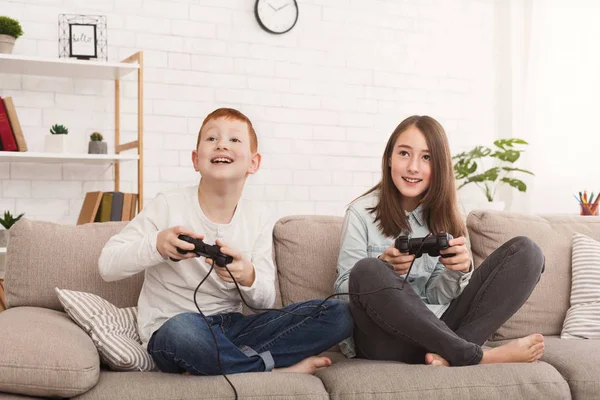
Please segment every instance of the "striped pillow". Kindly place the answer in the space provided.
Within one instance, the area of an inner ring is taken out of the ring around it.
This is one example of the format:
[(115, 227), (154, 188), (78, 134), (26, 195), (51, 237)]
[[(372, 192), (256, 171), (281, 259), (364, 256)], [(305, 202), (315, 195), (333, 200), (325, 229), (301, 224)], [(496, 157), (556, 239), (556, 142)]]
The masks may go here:
[(100, 355), (101, 360), (113, 370), (122, 371), (151, 371), (155, 369), (154, 363), (149, 353), (142, 346), (137, 330), (137, 307), (119, 308), (98, 296), (90, 293), (67, 290), (55, 288), (58, 297), (66, 312), (74, 322), (84, 330), (90, 336)]
[(563, 326), (561, 338), (566, 339), (600, 339), (600, 242), (578, 233), (573, 233), (572, 265), (572, 283), (570, 303)]

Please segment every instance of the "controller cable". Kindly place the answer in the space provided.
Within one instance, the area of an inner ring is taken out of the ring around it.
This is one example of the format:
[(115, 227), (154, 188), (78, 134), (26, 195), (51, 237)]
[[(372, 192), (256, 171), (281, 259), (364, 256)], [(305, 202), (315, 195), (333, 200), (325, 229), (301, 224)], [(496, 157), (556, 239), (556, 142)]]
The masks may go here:
[[(275, 311), (296, 316), (304, 316), (309, 317), (315, 313), (326, 301), (333, 297), (342, 295), (357, 296), (373, 294), (389, 289), (398, 290), (402, 290), (415, 261), (421, 254), (421, 250), (426, 240), (423, 240), (416, 253), (410, 265), (403, 282), (400, 288), (394, 287), (387, 287), (368, 292), (356, 293), (335, 293), (325, 298), (322, 302), (315, 306), (313, 311), (301, 314), (280, 309), (270, 308), (255, 308), (249, 305), (244, 298), (237, 282), (226, 265), (224, 267), (233, 281), (243, 303), (249, 308), (254, 311)], [(199, 307), (196, 299), (198, 290), (210, 275), (214, 269), (214, 259), (211, 259), (211, 266), (208, 272), (197, 286), (194, 292), (193, 298), (195, 306), (209, 328), (216, 348), (217, 358), (217, 365), (219, 370), (233, 390), (235, 395), (235, 400), (238, 400), (238, 394), (235, 387), (224, 372), (221, 364), (220, 349), (214, 332), (206, 317)], [(425, 238), (431, 235), (430, 232)]]

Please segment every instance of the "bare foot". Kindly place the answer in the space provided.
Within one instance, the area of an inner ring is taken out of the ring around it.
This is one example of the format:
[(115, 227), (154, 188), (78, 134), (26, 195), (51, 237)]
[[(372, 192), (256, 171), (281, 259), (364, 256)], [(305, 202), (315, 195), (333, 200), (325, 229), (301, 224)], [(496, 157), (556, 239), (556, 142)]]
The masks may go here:
[(541, 358), (544, 350), (544, 337), (540, 334), (534, 334), (511, 341), (499, 347), (484, 350), (483, 357), (480, 364), (499, 363), (514, 363), (521, 362), (530, 363), (536, 361)]
[(435, 353), (427, 353), (425, 357), (425, 361), (427, 365), (442, 366), (450, 366), (450, 365), (447, 360)]
[(277, 368), (272, 371), (279, 372), (298, 372), (302, 373), (313, 374), (320, 369), (325, 368), (331, 365), (332, 363), (330, 359), (326, 357), (313, 356), (305, 359), (289, 367), (281, 368)]

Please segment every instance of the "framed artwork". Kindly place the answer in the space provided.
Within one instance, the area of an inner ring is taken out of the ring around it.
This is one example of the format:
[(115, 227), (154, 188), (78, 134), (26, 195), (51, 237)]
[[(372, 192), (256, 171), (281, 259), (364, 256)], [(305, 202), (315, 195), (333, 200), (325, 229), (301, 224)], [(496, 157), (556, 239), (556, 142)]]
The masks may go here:
[(107, 61), (107, 49), (106, 16), (59, 14), (59, 58), (74, 58), (88, 60), (93, 59), (98, 60)]

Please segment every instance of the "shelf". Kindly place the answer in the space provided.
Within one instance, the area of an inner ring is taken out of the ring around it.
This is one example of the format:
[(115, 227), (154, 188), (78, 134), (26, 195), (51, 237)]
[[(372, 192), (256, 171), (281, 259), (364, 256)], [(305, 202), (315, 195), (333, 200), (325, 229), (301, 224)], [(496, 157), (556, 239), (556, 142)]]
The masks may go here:
[(111, 163), (117, 161), (137, 161), (140, 157), (136, 154), (88, 154), (66, 153), (54, 153), (32, 152), (18, 152), (0, 151), (0, 162), (6, 162), (11, 161), (51, 163), (71, 163), (102, 164)]
[(61, 59), (44, 58), (18, 55), (8, 54), (0, 54), (0, 72), (5, 73), (24, 74), (31, 75), (76, 78), (104, 80), (114, 80), (135, 71), (139, 69), (139, 63), (126, 63), (80, 60), (67, 58)]
[(0, 254), (6, 253), (7, 252), (7, 248), (5, 247), (0, 247)]

